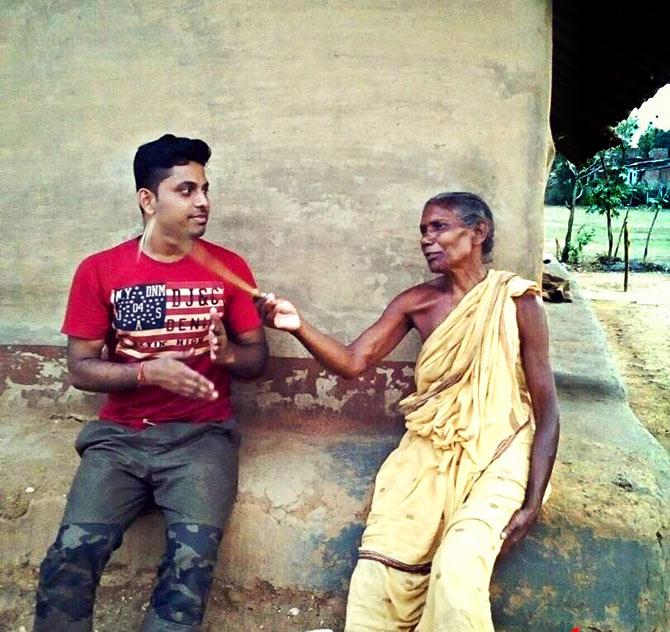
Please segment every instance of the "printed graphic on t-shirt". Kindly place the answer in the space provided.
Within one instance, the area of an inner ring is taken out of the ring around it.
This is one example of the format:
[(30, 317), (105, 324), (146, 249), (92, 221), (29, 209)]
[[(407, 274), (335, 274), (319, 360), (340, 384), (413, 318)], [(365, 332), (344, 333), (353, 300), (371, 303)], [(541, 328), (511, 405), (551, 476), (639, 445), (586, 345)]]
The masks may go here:
[(112, 290), (111, 301), (114, 312), (113, 324), (118, 341), (116, 353), (137, 359), (160, 355), (167, 352), (195, 349), (196, 355), (208, 352), (207, 336), (210, 323), (210, 310), (213, 306), (221, 316), (224, 310), (224, 288), (213, 283), (203, 282), (144, 284)]

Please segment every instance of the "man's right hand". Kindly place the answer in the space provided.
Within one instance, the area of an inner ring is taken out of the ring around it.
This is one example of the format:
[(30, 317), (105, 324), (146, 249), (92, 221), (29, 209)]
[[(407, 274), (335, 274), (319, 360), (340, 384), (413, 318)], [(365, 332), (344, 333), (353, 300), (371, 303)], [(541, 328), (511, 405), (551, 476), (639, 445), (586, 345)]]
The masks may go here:
[(302, 322), (301, 317), (296, 307), (290, 302), (284, 299), (278, 299), (272, 294), (266, 294), (257, 300), (257, 307), (263, 321), (266, 326), (280, 330), (294, 332), (301, 328)]
[(144, 383), (148, 385), (154, 385), (184, 397), (196, 399), (216, 400), (219, 396), (214, 384), (199, 373), (185, 365), (183, 361), (193, 357), (194, 349), (182, 352), (172, 352), (156, 359), (144, 361), (143, 373), (145, 378)]

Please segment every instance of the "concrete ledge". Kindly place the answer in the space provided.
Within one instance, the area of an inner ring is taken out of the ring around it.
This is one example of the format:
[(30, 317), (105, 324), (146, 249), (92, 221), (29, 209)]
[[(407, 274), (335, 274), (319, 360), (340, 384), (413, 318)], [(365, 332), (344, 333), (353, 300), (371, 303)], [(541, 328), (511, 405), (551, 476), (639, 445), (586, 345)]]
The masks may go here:
[(626, 395), (625, 390), (622, 384), (617, 381), (583, 375), (567, 373), (562, 371), (554, 371), (555, 382), (558, 389), (562, 391), (564, 397), (568, 396), (577, 398), (581, 397), (601, 399), (626, 400)]
[[(578, 298), (572, 305), (547, 305), (552, 329), (552, 351), (562, 408), (562, 439), (553, 482), (554, 491), (539, 524), (520, 548), (497, 564), (492, 587), (494, 618), (499, 632), (537, 630), (561, 632), (575, 628), (624, 632), (668, 629), (668, 557), (666, 541), (669, 521), (668, 497), (670, 466), (668, 456), (636, 419), (624, 401), (622, 385), (607, 354), (602, 334), (584, 302)], [(265, 379), (237, 385), (235, 396), (243, 430), (240, 495), (222, 546), (218, 576), (247, 592), (261, 581), (281, 592), (328, 594), (342, 600), (354, 564), (376, 470), (403, 431), (394, 405), (412, 386), (412, 366), (390, 361), (358, 380), (344, 381), (329, 375), (311, 360), (289, 359), (274, 360)], [(0, 512), (0, 570), (38, 563), (53, 538), (77, 459), (71, 443), (83, 420), (94, 417), (97, 398), (76, 392), (67, 385), (62, 349), (54, 347), (1, 347), (4, 374), (0, 408), (4, 440), (0, 449), (3, 501)], [(162, 520), (155, 512), (136, 521), (112, 564), (128, 574), (155, 567), (162, 550)]]

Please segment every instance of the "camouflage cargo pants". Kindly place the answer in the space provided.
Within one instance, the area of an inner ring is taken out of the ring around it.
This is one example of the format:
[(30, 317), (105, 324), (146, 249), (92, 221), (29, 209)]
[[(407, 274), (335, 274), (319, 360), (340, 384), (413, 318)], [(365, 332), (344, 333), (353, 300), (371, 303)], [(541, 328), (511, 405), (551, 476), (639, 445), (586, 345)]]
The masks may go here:
[(110, 422), (96, 421), (86, 425), (74, 444), (82, 459), (71, 488), (60, 529), (41, 566), (37, 597), (34, 632), (90, 632), (96, 590), (103, 570), (113, 551), (120, 546), (125, 529), (152, 501), (160, 508), (166, 520), (166, 550), (158, 569), (157, 582), (140, 632), (195, 632), (199, 630), (211, 584), (223, 527), (231, 511), (237, 489), (237, 456), (239, 444), (234, 422), (199, 424), (176, 422), (135, 431)]

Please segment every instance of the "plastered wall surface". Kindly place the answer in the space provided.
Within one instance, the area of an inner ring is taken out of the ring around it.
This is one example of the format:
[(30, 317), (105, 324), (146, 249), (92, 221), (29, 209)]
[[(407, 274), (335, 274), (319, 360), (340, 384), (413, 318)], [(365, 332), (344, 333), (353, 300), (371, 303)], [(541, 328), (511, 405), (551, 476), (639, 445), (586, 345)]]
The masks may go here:
[[(533, 276), (538, 274), (542, 239), (542, 202), (547, 150), (550, 70), (550, 11), (549, 2), (501, 0), (430, 2), (185, 2), (7, 1), (2, 3), (0, 133), (2, 256), (0, 263), (0, 341), (4, 343), (60, 343), (59, 326), (72, 273), (82, 257), (139, 232), (131, 165), (135, 147), (166, 132), (201, 137), (211, 144), (212, 217), (207, 237), (242, 253), (250, 262), (262, 288), (291, 296), (312, 321), (349, 340), (378, 315), (394, 294), (429, 277), (418, 247), (418, 220), (423, 201), (442, 190), (472, 190), (489, 199), (498, 220), (495, 265)], [(304, 353), (289, 336), (273, 337), (274, 355), (300, 357)], [(403, 360), (414, 359), (418, 342), (413, 338), (392, 357)]]
[[(550, 3), (542, 0), (231, 2), (48, 0), (44, 2), (5, 0), (0, 6), (0, 135), (2, 254), (0, 258), (0, 418), (3, 422), (0, 559), (6, 570), (37, 565), (52, 538), (76, 461), (71, 441), (81, 422), (95, 417), (97, 400), (70, 387), (59, 329), (71, 275), (81, 258), (140, 232), (130, 163), (137, 146), (166, 132), (201, 137), (211, 144), (212, 217), (207, 237), (246, 256), (262, 288), (291, 296), (313, 322), (344, 339), (353, 339), (399, 291), (430, 277), (418, 247), (418, 219), (424, 200), (443, 190), (471, 190), (486, 197), (498, 220), (495, 265), (537, 278), (541, 261), (543, 193), (549, 144)], [(554, 493), (540, 522), (518, 553), (498, 566), (492, 587), (495, 625), (510, 632), (532, 629), (561, 632), (576, 626), (614, 631), (661, 628), (667, 620), (668, 456), (633, 419), (581, 300), (569, 306), (553, 306), (552, 355), (559, 383), (564, 431), (554, 478)], [(412, 338), (385, 363), (354, 381), (339, 380), (310, 360), (288, 335), (271, 338), (273, 358), (263, 379), (236, 386), (236, 403), (244, 438), (239, 499), (227, 535), (219, 573), (242, 587), (259, 578), (271, 586), (344, 592), (353, 565), (376, 469), (403, 430), (396, 403), (410, 390), (418, 340)], [(135, 526), (117, 560), (124, 572), (157, 563), (162, 522), (148, 518)]]

